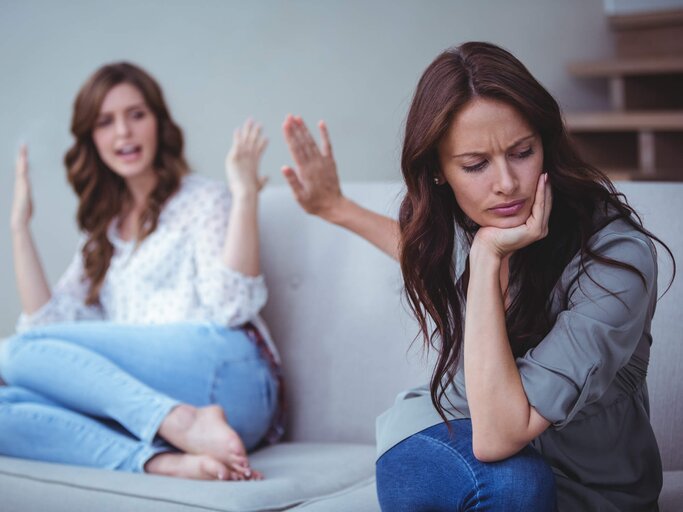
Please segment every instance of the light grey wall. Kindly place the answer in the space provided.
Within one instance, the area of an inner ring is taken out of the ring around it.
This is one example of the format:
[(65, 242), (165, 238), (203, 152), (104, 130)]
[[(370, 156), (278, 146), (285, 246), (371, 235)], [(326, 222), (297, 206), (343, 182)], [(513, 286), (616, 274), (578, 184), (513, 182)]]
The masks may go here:
[(219, 178), (232, 129), (250, 114), (263, 122), (271, 142), (262, 167), (275, 183), (280, 182), (279, 167), (291, 162), (280, 134), (280, 125), (287, 112), (300, 113), (311, 123), (323, 117), (329, 124), (343, 181), (397, 179), (402, 123), (415, 85), (423, 69), (444, 48), (468, 40), (489, 40), (513, 51), (567, 109), (607, 108), (604, 87), (571, 79), (564, 69), (569, 61), (610, 56), (613, 48), (600, 0), (549, 1), (545, 0), (430, 0), (300, 0), (296, 1), (164, 0), (0, 0), (0, 306), (0, 335), (11, 334), (19, 308), (11, 262), (11, 243), (8, 226), (12, 192), (14, 156), (21, 140), (29, 144), (36, 211), (32, 228), (50, 280), (54, 283), (72, 255), (76, 239), (74, 223), (75, 200), (65, 181), (62, 157), (71, 141), (68, 130), (72, 101), (82, 81), (101, 64), (126, 58), (147, 68), (162, 84), (173, 114), (185, 131), (189, 161), (197, 171)]
[(609, 15), (627, 15), (645, 12), (660, 11), (664, 11), (683, 8), (683, 0), (604, 0), (605, 12)]

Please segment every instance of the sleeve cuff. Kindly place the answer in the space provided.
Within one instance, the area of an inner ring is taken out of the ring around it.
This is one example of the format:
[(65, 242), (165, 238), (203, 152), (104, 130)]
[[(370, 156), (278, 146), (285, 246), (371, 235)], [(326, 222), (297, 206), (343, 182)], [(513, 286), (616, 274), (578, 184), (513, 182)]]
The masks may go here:
[(525, 392), (530, 405), (536, 409), (538, 413), (551, 423), (554, 428), (558, 430), (566, 426), (586, 404), (589, 398), (593, 377), (602, 365), (599, 361), (588, 367), (580, 382), (576, 382), (555, 369), (541, 364), (526, 356), (517, 360), (518, 367)]

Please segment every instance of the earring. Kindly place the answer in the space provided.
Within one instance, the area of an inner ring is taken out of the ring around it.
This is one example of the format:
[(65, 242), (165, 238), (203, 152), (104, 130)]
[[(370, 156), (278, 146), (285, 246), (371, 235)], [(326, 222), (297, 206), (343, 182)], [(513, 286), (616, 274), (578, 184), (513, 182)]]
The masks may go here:
[(434, 177), (433, 180), (436, 185), (440, 185), (440, 181), (439, 177)]

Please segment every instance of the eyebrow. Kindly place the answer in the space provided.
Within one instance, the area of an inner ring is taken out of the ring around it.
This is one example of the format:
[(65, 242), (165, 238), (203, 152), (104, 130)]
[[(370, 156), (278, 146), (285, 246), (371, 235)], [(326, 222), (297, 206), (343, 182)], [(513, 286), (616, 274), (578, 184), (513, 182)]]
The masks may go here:
[[(515, 147), (523, 142), (527, 140), (535, 137), (535, 134), (530, 134), (519, 139), (509, 146), (506, 151), (511, 149)], [(457, 158), (467, 156), (480, 156), (486, 154), (481, 152), (468, 152), (456, 155), (453, 155), (452, 158)]]
[[(146, 104), (144, 103), (140, 103), (129, 106), (125, 110), (125, 112), (128, 112), (132, 110), (138, 109), (142, 109), (146, 108)], [(98, 116), (110, 115), (113, 112), (109, 111), (103, 111), (98, 114)]]

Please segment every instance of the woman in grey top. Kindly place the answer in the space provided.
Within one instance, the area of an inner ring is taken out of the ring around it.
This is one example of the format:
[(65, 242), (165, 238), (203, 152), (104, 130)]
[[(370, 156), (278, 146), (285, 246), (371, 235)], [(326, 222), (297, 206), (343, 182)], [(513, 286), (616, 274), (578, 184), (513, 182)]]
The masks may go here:
[(655, 237), (644, 228), (638, 216), (602, 173), (578, 157), (567, 135), (557, 103), (516, 58), (501, 48), (485, 43), (467, 43), (440, 54), (422, 75), (408, 115), (401, 166), (407, 188), (398, 223), (363, 209), (342, 196), (325, 124), (321, 124), (323, 147), (320, 151), (300, 118), (288, 117), (283, 128), (298, 168), (282, 168), (298, 201), (309, 212), (351, 229), (400, 260), (408, 301), (419, 323), (425, 344), (438, 352), (431, 385), (401, 394), (393, 407), (378, 419), (377, 487), (382, 510), (396, 512), (472, 510), (655, 511), (662, 478), (659, 451), (649, 421), (645, 379), (651, 342), (650, 325), (657, 299)]

